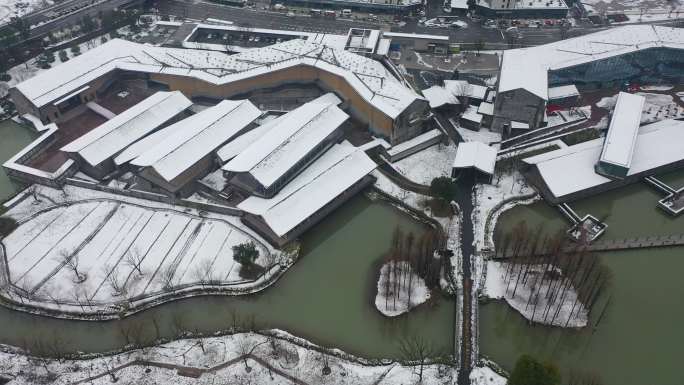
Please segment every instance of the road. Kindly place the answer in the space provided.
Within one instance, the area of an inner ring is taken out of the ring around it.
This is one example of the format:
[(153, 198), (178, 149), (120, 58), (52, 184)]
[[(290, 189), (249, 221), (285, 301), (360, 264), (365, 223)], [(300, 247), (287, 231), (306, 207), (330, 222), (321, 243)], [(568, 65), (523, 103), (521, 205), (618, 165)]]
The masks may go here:
[[(403, 25), (394, 24), (390, 25), (365, 21), (342, 19), (333, 20), (312, 18), (304, 15), (288, 17), (285, 13), (271, 12), (248, 8), (237, 8), (202, 2), (175, 0), (159, 1), (157, 7), (162, 14), (170, 14), (187, 18), (200, 20), (208, 18), (215, 18), (229, 20), (243, 26), (291, 30), (298, 30), (312, 32), (346, 34), (351, 27), (376, 29), (389, 27), (391, 31), (398, 32), (440, 35), (449, 35), (451, 43), (474, 43), (481, 40), (485, 41), (493, 48), (505, 48), (505, 37), (499, 29), (484, 28), (477, 23), (470, 22), (467, 28), (446, 28), (426, 27), (418, 24), (416, 20), (410, 21)], [(537, 45), (556, 41), (561, 39), (561, 34), (559, 28), (544, 28), (537, 30), (530, 30), (529, 35), (524, 31), (521, 44)], [(430, 0), (428, 8), (428, 15), (436, 16), (441, 15), (441, 0)], [(595, 28), (584, 28), (576, 30), (572, 30), (570, 34), (581, 34), (595, 31)]]
[[(44, 35), (54, 30), (59, 30), (77, 24), (85, 17), (96, 17), (99, 12), (103, 12), (111, 10), (136, 2), (141, 2), (141, 0), (107, 0), (92, 4), (88, 4), (91, 0), (76, 0), (72, 2), (81, 4), (86, 3), (86, 5), (78, 11), (67, 15), (62, 16), (46, 24), (36, 26), (31, 29), (31, 37), (36, 37)], [(34, 17), (41, 18), (46, 19), (45, 14), (43, 13)]]

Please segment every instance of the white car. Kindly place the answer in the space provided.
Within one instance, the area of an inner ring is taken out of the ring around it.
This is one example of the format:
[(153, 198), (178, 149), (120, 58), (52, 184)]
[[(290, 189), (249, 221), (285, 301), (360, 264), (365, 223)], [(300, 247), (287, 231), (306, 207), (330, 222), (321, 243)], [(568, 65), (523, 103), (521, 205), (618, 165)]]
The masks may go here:
[(289, 12), (285, 15), (288, 17), (295, 17), (295, 14), (293, 12)]

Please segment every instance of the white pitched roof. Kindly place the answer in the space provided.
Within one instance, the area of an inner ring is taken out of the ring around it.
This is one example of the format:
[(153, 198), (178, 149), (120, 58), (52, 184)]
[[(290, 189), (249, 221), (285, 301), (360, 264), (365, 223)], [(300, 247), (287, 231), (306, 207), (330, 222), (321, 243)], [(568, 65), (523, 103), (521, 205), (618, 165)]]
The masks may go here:
[(467, 168), (474, 167), (483, 172), (493, 175), (496, 159), (497, 150), (481, 142), (461, 142), (458, 146), (455, 160), (453, 166), (455, 168)]
[(611, 119), (604, 143), (600, 159), (601, 162), (609, 163), (628, 168), (630, 167), (640, 123), (645, 97), (624, 92), (620, 92)]
[[(629, 25), (598, 32), (539, 46), (509, 50), (504, 51), (499, 79), (498, 93), (518, 89), (525, 89), (545, 100), (548, 100), (548, 71), (560, 69), (653, 47), (666, 47), (678, 49), (684, 49), (684, 28), (677, 28), (647, 25)], [(586, 82), (594, 79), (587, 78)]]
[(278, 122), (284, 115), (262, 124), (255, 128), (233, 139), (227, 143), (217, 151), (217, 155), (223, 164), (224, 163), (232, 159), (246, 149), (254, 142), (268, 133), (272, 128), (276, 126)]
[(234, 172), (248, 172), (265, 187), (269, 187), (303, 158), (317, 145), (336, 130), (349, 116), (334, 103), (325, 102), (321, 103), (316, 100), (305, 104), (283, 116), (269, 132), (269, 135), (262, 136), (224, 166), (224, 170)]
[(195, 78), (213, 84), (220, 85), (302, 65), (309, 66), (342, 77), (360, 97), (391, 118), (395, 118), (413, 102), (422, 98), (395, 78), (380, 62), (346, 51), (333, 48), (319, 43), (297, 39), (261, 48), (250, 49), (239, 54), (229, 55), (221, 52), (150, 46), (117, 39), (113, 39), (106, 43), (70, 60), (67, 64), (57, 66), (42, 72), (16, 86), (33, 104), (40, 107), (61, 97), (116, 69), (132, 71), (170, 74)]
[(460, 80), (444, 80), (444, 86), (432, 86), (428, 89), (422, 90), (423, 95), (429, 102), (431, 108), (436, 108), (446, 104), (460, 104), (457, 96), (466, 96), (470, 98), (482, 100), (484, 99), (487, 91), (487, 87), (478, 85), (470, 84), (466, 81)]
[[(526, 163), (536, 165), (542, 178), (554, 196), (561, 197), (612, 181), (596, 173), (594, 167), (601, 154), (604, 139), (600, 138), (572, 146), (552, 151), (524, 159)], [(684, 125), (684, 121), (665, 120), (641, 127), (638, 134), (630, 168), (627, 175), (633, 175), (682, 160), (684, 156)]]
[(579, 91), (575, 85), (566, 85), (562, 86), (552, 87), (548, 89), (548, 96), (549, 100), (560, 99), (566, 98), (579, 95)]
[(77, 153), (90, 164), (94, 166), (115, 155), (136, 141), (142, 138), (170, 119), (189, 107), (192, 103), (179, 91), (173, 92), (158, 92), (147, 98), (87, 133), (61, 148), (65, 152)]
[(163, 130), (168, 132), (165, 138), (133, 160), (131, 164), (143, 167), (151, 167), (166, 180), (170, 181), (176, 177), (244, 129), (261, 115), (261, 111), (248, 100), (233, 101), (229, 100), (224, 100), (218, 104), (170, 126)]
[(266, 223), (279, 237), (286, 234), (334, 199), (374, 169), (376, 165), (363, 151), (359, 150), (347, 143), (335, 145), (301, 173), (271, 199), (266, 199), (253, 196), (240, 203), (237, 208), (253, 214), (261, 216)]

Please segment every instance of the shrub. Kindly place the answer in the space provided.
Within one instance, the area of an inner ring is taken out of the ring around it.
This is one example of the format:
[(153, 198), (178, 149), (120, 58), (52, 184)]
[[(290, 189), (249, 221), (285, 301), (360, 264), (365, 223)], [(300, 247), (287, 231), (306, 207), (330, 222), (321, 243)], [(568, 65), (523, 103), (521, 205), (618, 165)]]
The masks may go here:
[(0, 236), (4, 237), (8, 235), (18, 227), (18, 225), (16, 221), (12, 218), (6, 217), (0, 217)]
[(437, 177), (432, 180), (430, 186), (430, 193), (434, 196), (439, 198), (446, 202), (451, 202), (454, 198), (456, 194), (456, 184), (451, 178), (447, 177)]
[(518, 360), (508, 381), (508, 385), (559, 385), (561, 381), (561, 377), (558, 369), (553, 365), (549, 363), (545, 363), (543, 364), (537, 361), (529, 355), (522, 355)]
[(11, 80), (11, 75), (10, 75), (6, 73), (2, 73), (1, 75), (0, 73), (0, 81), (5, 82), (7, 82)]

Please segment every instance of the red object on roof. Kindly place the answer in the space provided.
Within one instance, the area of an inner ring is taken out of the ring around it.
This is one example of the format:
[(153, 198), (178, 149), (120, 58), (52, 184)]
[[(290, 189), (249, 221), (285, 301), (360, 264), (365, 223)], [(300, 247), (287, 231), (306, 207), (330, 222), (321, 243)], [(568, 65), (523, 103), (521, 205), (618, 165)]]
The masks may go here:
[(549, 114), (558, 111), (562, 109), (561, 106), (557, 105), (549, 104), (551, 105), (547, 105), (546, 110), (547, 114)]

